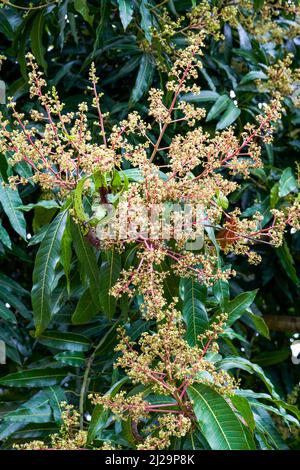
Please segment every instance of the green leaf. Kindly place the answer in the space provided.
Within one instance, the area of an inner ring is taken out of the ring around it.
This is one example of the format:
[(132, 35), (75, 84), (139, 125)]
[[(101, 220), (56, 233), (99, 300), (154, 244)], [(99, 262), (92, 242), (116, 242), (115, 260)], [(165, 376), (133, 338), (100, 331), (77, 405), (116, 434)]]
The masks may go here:
[(265, 2), (265, 0), (254, 0), (254, 9), (256, 10), (260, 10), (263, 6)]
[(99, 269), (97, 263), (95, 251), (89, 243), (83, 236), (79, 226), (72, 221), (71, 224), (71, 232), (75, 251), (81, 266), (83, 272), (86, 276), (88, 280), (89, 284), (90, 294), (96, 308), (100, 309), (99, 292), (100, 278), (99, 273)]
[(118, 1), (120, 17), (124, 30), (126, 30), (133, 17), (133, 1), (131, 0), (116, 0)]
[(28, 244), (28, 246), (32, 246), (41, 243), (45, 236), (49, 226), (48, 224), (44, 226), (38, 231), (38, 233), (31, 238)]
[[(102, 405), (96, 405), (94, 409), (92, 414), (92, 418), (88, 430), (88, 435), (87, 440), (89, 444), (95, 439), (97, 435), (105, 426), (109, 417), (109, 413), (107, 409), (104, 409)], [(114, 384), (105, 394), (113, 398), (118, 392), (123, 385), (125, 383), (129, 380), (126, 376)]]
[(220, 97), (219, 93), (209, 90), (200, 90), (202, 91), (198, 94), (188, 93), (181, 96), (180, 101), (191, 102), (202, 102), (217, 101)]
[(57, 349), (70, 351), (77, 352), (81, 352), (88, 351), (91, 346), (90, 340), (86, 337), (80, 334), (65, 332), (65, 333), (58, 331), (50, 331), (45, 333), (44, 333), (38, 337), (38, 342), (46, 346)]
[(248, 51), (252, 49), (251, 41), (248, 34), (245, 29), (240, 25), (242, 24), (238, 24), (238, 31), (240, 42), (240, 48)]
[(45, 369), (36, 369), (23, 371), (12, 373), (0, 378), (0, 385), (7, 387), (47, 387), (61, 382), (66, 376), (68, 372), (63, 369), (53, 369), (47, 368)]
[(266, 79), (268, 78), (266, 74), (260, 70), (256, 71), (251, 71), (247, 73), (247, 74), (243, 76), (239, 84), (240, 85), (259, 79)]
[(279, 183), (277, 183), (271, 188), (270, 193), (270, 206), (272, 209), (276, 207), (276, 205), (279, 200)]
[[(249, 308), (254, 301), (255, 297), (257, 293), (257, 290), (252, 291), (244, 292), (240, 294), (231, 301), (226, 301), (222, 310), (228, 314), (228, 318), (227, 322), (226, 322), (228, 326), (232, 325), (235, 321), (239, 319), (242, 314)], [(221, 311), (219, 309), (218, 313)]]
[(109, 291), (114, 285), (118, 279), (121, 271), (121, 259), (119, 254), (114, 250), (106, 253), (105, 260), (102, 262), (100, 270), (100, 284), (99, 289), (101, 305), (104, 312), (107, 317), (111, 319), (115, 313), (116, 305), (116, 300), (113, 296), (109, 295)]
[(225, 302), (228, 301), (230, 296), (229, 283), (226, 281), (219, 280), (214, 284), (213, 288), (213, 292), (215, 297), (219, 303), (223, 311), (224, 311), (225, 306)]
[(51, 409), (48, 403), (37, 407), (28, 409), (29, 408), (24, 408), (18, 409), (5, 415), (4, 422), (8, 427), (12, 423), (21, 423), (23, 428), (27, 423), (46, 423), (51, 421), (52, 415)]
[(140, 55), (134, 57), (125, 63), (124, 66), (119, 69), (114, 73), (110, 73), (108, 77), (101, 81), (101, 85), (104, 85), (112, 83), (117, 81), (124, 77), (129, 75), (132, 71), (138, 67), (140, 63)]
[(282, 438), (276, 428), (273, 421), (267, 411), (262, 409), (256, 408), (255, 410), (256, 412), (254, 416), (256, 424), (257, 429), (269, 443), (272, 449), (287, 450), (288, 446), (284, 442)]
[(149, 54), (143, 54), (136, 79), (134, 87), (133, 87), (130, 99), (131, 104), (138, 102), (143, 95), (149, 88), (152, 82), (153, 75), (155, 67), (154, 62), (152, 58)]
[(286, 273), (296, 286), (298, 286), (299, 282), (295, 266), (294, 260), (293, 258), (286, 240), (284, 240), (282, 245), (276, 249), (276, 253), (284, 270)]
[(9, 21), (9, 17), (7, 15), (4, 11), (0, 11), (0, 32), (4, 34), (5, 35), (7, 39), (12, 40), (14, 39), (14, 32)]
[(53, 415), (55, 422), (59, 423), (60, 425), (62, 422), (61, 415), (63, 410), (62, 409), (61, 403), (63, 402), (67, 402), (68, 401), (66, 396), (65, 391), (61, 386), (55, 385), (56, 386), (51, 386), (47, 389), (43, 390), (43, 391), (48, 398), (49, 399), (49, 403), (53, 411)]
[(65, 277), (66, 275), (68, 293), (70, 294), (70, 275), (72, 255), (72, 240), (70, 224), (70, 218), (68, 217), (65, 228), (62, 238), (61, 243), (61, 251), (60, 262), (62, 265), (64, 269)]
[(10, 292), (16, 294), (21, 297), (28, 297), (30, 296), (30, 292), (23, 288), (20, 284), (9, 277), (2, 273), (0, 273), (0, 288), (4, 288), (8, 290)]
[(6, 85), (4, 81), (2, 80), (0, 80), (0, 104), (5, 104), (6, 102)]
[(22, 201), (17, 190), (13, 190), (7, 186), (3, 186), (2, 182), (4, 181), (0, 180), (0, 201), (2, 205), (3, 209), (7, 216), (13, 229), (26, 241), (26, 222), (23, 214), (19, 211), (17, 209), (18, 206), (22, 205)]
[(251, 400), (252, 399), (249, 400), (253, 409), (263, 408), (263, 409), (276, 415), (283, 419), (286, 424), (291, 424), (295, 425), (299, 428), (299, 421), (293, 416), (289, 414), (283, 409), (279, 409), (275, 407), (270, 405), (266, 405), (265, 403), (260, 402), (256, 400)]
[(221, 95), (214, 104), (210, 110), (206, 118), (207, 122), (212, 120), (218, 118), (224, 110), (226, 110), (229, 105), (231, 102), (230, 98), (226, 95)]
[(287, 195), (291, 192), (297, 190), (297, 182), (295, 178), (291, 168), (287, 167), (283, 172), (279, 181), (279, 197), (283, 197)]
[(40, 391), (29, 400), (23, 404), (15, 410), (6, 414), (4, 418), (4, 422), (8, 425), (10, 423), (16, 423), (20, 422), (24, 426), (29, 423), (43, 423), (51, 421), (51, 409), (49, 405), (49, 400), (44, 392)]
[(5, 420), (3, 420), (3, 421), (0, 425), (0, 439), (3, 440), (4, 440), (15, 432), (23, 427), (23, 424), (19, 422), (5, 422)]
[(251, 434), (238, 418), (224, 397), (208, 386), (203, 384), (195, 384), (188, 387), (188, 393), (189, 397), (193, 402), (193, 406), (197, 421), (201, 431), (205, 438), (208, 442), (212, 450), (248, 450), (255, 449), (255, 445)]
[(246, 371), (251, 374), (256, 374), (264, 383), (269, 391), (275, 399), (279, 399), (279, 396), (275, 390), (274, 386), (270, 380), (265, 374), (262, 368), (259, 366), (242, 357), (234, 356), (230, 356), (232, 357), (227, 357), (221, 360), (216, 366), (221, 369), (228, 370), (236, 368)]
[(44, 69), (45, 73), (47, 72), (47, 63), (44, 57), (45, 51), (43, 44), (43, 35), (45, 31), (45, 19), (44, 12), (43, 10), (37, 13), (33, 21), (31, 31), (30, 33), (31, 47), (32, 52), (38, 64)]
[(12, 323), (16, 323), (16, 318), (14, 314), (10, 309), (6, 307), (4, 303), (0, 301), (0, 318), (1, 318), (8, 322)]
[(37, 207), (43, 208), (46, 209), (58, 209), (59, 207), (58, 203), (56, 201), (52, 200), (41, 200), (36, 203), (32, 203), (25, 205), (21, 205), (17, 207), (16, 208), (21, 211), (26, 212), (27, 212)]
[(87, 177), (82, 177), (79, 181), (74, 192), (74, 208), (76, 215), (79, 220), (80, 221), (84, 223), (88, 221), (89, 219), (88, 215), (85, 212), (82, 199), (85, 182), (87, 181)]
[(63, 235), (67, 217), (67, 210), (62, 211), (64, 212), (59, 213), (49, 226), (49, 227), (36, 255), (35, 264), (33, 274), (32, 303), (37, 337), (41, 334), (48, 325), (51, 319), (51, 299), (52, 287), (55, 277), (55, 269), (59, 260), (61, 240)]
[(183, 317), (187, 327), (186, 334), (186, 339), (190, 346), (194, 346), (199, 343), (198, 336), (204, 332), (209, 327), (209, 321), (204, 302), (206, 294), (206, 288), (203, 288), (195, 279), (184, 279), (182, 283), (183, 299)]
[(32, 314), (31, 313), (27, 308), (23, 301), (21, 300), (10, 292), (5, 288), (3, 288), (0, 283), (0, 299), (1, 299), (5, 302), (7, 302), (18, 312), (27, 320), (32, 318)]
[(85, 365), (86, 361), (85, 356), (80, 352), (64, 351), (54, 356), (55, 359), (63, 364), (70, 366), (77, 367), (82, 367)]
[(288, 404), (283, 401), (278, 399), (274, 399), (273, 397), (268, 394), (264, 393), (259, 393), (251, 391), (253, 390), (242, 389), (244, 390), (240, 389), (236, 391), (236, 394), (243, 397), (246, 397), (251, 405), (255, 402), (257, 403), (257, 399), (261, 400), (261, 399), (270, 401), (274, 404), (281, 408), (294, 414), (294, 415), (298, 420), (299, 422), (300, 418), (300, 411), (296, 405), (294, 405)]
[(152, 18), (147, 1), (148, 0), (141, 0), (140, 8), (141, 20), (141, 27), (143, 30), (145, 34), (145, 36), (148, 42), (151, 43), (152, 35), (151, 31), (152, 23)]
[(80, 13), (84, 20), (91, 26), (93, 26), (93, 15), (91, 15), (88, 7), (87, 0), (74, 0), (74, 7), (77, 12)]
[(230, 398), (230, 399), (232, 403), (236, 409), (244, 419), (249, 427), (249, 429), (253, 432), (255, 428), (255, 422), (252, 410), (248, 401), (245, 397), (234, 395), (234, 396)]
[(78, 302), (75, 310), (72, 316), (72, 323), (76, 325), (82, 324), (89, 323), (90, 321), (98, 312), (91, 297), (91, 295), (89, 289), (84, 292), (84, 293), (80, 298)]
[(231, 102), (228, 108), (224, 114), (223, 114), (221, 119), (217, 122), (216, 130), (221, 130), (229, 126), (234, 122), (235, 122), (241, 113), (241, 110), (232, 102)]
[(135, 448), (137, 441), (133, 433), (133, 428), (132, 430), (133, 424), (133, 419), (132, 417), (128, 417), (126, 420), (122, 420), (122, 436), (128, 443), (131, 447)]

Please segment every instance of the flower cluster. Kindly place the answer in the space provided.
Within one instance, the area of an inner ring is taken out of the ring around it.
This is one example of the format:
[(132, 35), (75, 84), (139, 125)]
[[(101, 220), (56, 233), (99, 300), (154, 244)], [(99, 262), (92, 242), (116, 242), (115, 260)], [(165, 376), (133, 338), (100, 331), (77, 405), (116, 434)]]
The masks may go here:
[(299, 20), (300, 16), (300, 7), (297, 1), (271, 0), (265, 0), (258, 10), (255, 11), (253, 7), (253, 1), (249, 0), (242, 0), (239, 4), (238, 13), (238, 17), (244, 28), (260, 40), (261, 43), (274, 42), (280, 44), (289, 39), (298, 38), (300, 31), (300, 24)]
[[(50, 443), (36, 440), (23, 444), (16, 444), (12, 447), (17, 450), (49, 450), (53, 449), (58, 450), (84, 450), (89, 447), (87, 440), (87, 432), (80, 429), (80, 415), (73, 405), (70, 405), (65, 402), (61, 402), (60, 406), (62, 410), (61, 415), (61, 419), (62, 423), (58, 432), (50, 435)], [(108, 442), (104, 442), (101, 448), (93, 449), (94, 450), (114, 450), (115, 448)]]

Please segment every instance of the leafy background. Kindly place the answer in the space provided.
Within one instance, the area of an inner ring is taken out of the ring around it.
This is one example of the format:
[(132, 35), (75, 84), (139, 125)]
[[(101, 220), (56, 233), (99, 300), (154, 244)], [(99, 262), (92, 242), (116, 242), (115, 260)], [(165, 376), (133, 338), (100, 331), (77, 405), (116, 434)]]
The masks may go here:
[[(27, 185), (16, 192), (0, 187), (0, 241), (1, 270), (0, 279), (0, 337), (7, 345), (7, 365), (0, 365), (0, 439), (4, 448), (10, 448), (13, 442), (37, 438), (42, 439), (56, 431), (61, 421), (60, 402), (66, 400), (79, 407), (83, 427), (89, 425), (89, 440), (110, 440), (131, 449), (133, 439), (128, 426), (112, 425), (110, 416), (98, 407), (93, 411), (86, 396), (91, 391), (116, 393), (122, 387), (130, 387), (125, 376), (112, 369), (117, 324), (124, 320), (133, 340), (152, 325), (140, 320), (138, 296), (130, 305), (125, 299), (117, 304), (108, 296), (108, 290), (117, 278), (121, 268), (131, 263), (135, 253), (105, 257), (96, 252), (62, 211), (57, 215), (58, 205), (56, 200), (39, 202), (40, 192), (34, 185)], [(56, 85), (69, 111), (81, 100), (88, 100), (86, 93), (88, 69), (91, 62), (95, 62), (104, 95), (104, 110), (110, 110), (109, 127), (126, 116), (129, 110), (137, 109), (143, 115), (147, 110), (147, 92), (151, 86), (162, 87), (165, 77), (158, 64), (170, 64), (170, 58), (156, 37), (152, 37), (150, 27), (160, 29), (160, 19), (163, 6), (175, 18), (188, 12), (197, 1), (175, 0), (162, 2), (150, 0), (64, 0), (25, 12), (8, 4), (0, 10), (0, 52), (8, 57), (0, 73), (2, 95), (5, 82), (7, 95), (14, 96), (20, 108), (28, 112), (32, 106), (28, 94), (25, 52), (31, 50), (51, 84)], [(276, 249), (263, 245), (258, 248), (264, 262), (256, 267), (251, 266), (241, 257), (231, 256), (225, 261), (237, 269), (237, 276), (228, 284), (219, 284), (207, 292), (187, 280), (170, 279), (168, 287), (171, 293), (180, 289), (183, 315), (188, 325), (194, 317), (203, 319), (203, 311), (214, 312), (221, 306), (230, 314), (230, 323), (221, 341), (222, 366), (232, 370), (241, 380), (251, 407), (248, 411), (249, 425), (254, 414), (258, 429), (256, 437), (262, 448), (299, 448), (298, 434), (287, 433), (284, 439), (276, 429), (275, 413), (266, 397), (261, 406), (255, 399), (267, 392), (280, 403), (299, 382), (299, 367), (291, 362), (290, 344), (300, 330), (300, 301), (299, 278), (300, 232), (293, 235), (287, 232), (283, 247)], [(259, 112), (259, 104), (269, 98), (257, 90), (255, 80), (261, 77), (270, 61), (282, 58), (288, 52), (293, 52), (295, 66), (299, 65), (299, 40), (285, 40), (280, 44), (262, 44), (242, 28), (235, 29), (224, 23), (224, 39), (220, 42), (208, 37), (200, 79), (201, 97), (189, 96), (184, 99), (199, 103), (210, 112), (203, 129), (213, 131), (234, 123), (238, 131)], [(299, 131), (300, 113), (289, 99), (285, 99), (286, 111), (273, 143), (264, 148), (265, 169), (254, 171), (230, 200), (231, 207), (240, 206), (246, 216), (261, 210), (267, 223), (270, 208), (276, 207), (297, 191), (296, 163), (299, 159), (300, 142)], [(208, 423), (202, 423), (202, 431), (209, 443), (199, 436), (196, 448), (215, 447), (209, 440), (211, 421), (208, 414)], [(3, 155), (0, 160), (1, 179), (6, 180), (11, 171)], [(189, 394), (203, 397), (212, 392), (200, 386)], [(33, 335), (34, 325), (45, 331), (38, 338)], [(195, 331), (188, 327), (188, 340), (192, 345)], [(236, 406), (246, 406), (242, 396), (236, 399)], [(231, 90), (235, 91), (238, 107), (233, 105)], [(187, 440), (177, 445), (188, 449), (191, 443)], [(29, 170), (20, 164), (17, 170), (20, 174)], [(254, 2), (257, 12), (265, 2)], [(15, 1), (16, 6), (24, 8), (24, 1)], [(171, 129), (166, 139), (171, 138), (176, 129)], [(33, 7), (45, 2), (33, 1)], [(221, 7), (223, 2), (211, 2)]]

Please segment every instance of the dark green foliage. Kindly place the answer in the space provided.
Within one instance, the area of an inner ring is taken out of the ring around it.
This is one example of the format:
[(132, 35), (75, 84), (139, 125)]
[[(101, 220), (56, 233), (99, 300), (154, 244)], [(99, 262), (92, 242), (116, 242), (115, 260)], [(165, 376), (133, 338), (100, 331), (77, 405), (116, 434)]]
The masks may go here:
[[(133, 339), (152, 326), (140, 319), (139, 308), (142, 299), (116, 301), (107, 293), (118, 277), (121, 269), (134, 262), (135, 253), (100, 253), (90, 244), (57, 201), (39, 202), (40, 192), (33, 184), (15, 191), (0, 186), (0, 263), (0, 339), (6, 343), (7, 363), (0, 366), (0, 437), (4, 448), (10, 448), (13, 442), (46, 437), (60, 425), (60, 402), (66, 400), (78, 406), (80, 400), (85, 412), (93, 414), (88, 430), (90, 441), (119, 443), (121, 434), (123, 448), (132, 448), (131, 433), (111, 424), (109, 413), (99, 405), (92, 409), (86, 391), (116, 394), (122, 388), (130, 391), (133, 387), (122, 372), (113, 371), (112, 364), (116, 356), (113, 349), (117, 342), (116, 327), (123, 322)], [(299, 367), (291, 363), (289, 348), (293, 331), (280, 332), (268, 331), (264, 315), (287, 315), (299, 318), (300, 307), (299, 272), (300, 250), (300, 232), (294, 234), (286, 233), (284, 244), (277, 250), (263, 243), (256, 248), (263, 260), (260, 266), (250, 266), (243, 257), (233, 256), (223, 260), (237, 271), (237, 275), (229, 284), (221, 282), (207, 290), (189, 280), (166, 279), (166, 295), (172, 296), (179, 288), (182, 311), (187, 328), (186, 340), (192, 345), (214, 315), (221, 309), (230, 315), (227, 327), (221, 339), (220, 354), (214, 360), (240, 378), (244, 390), (233, 399), (236, 413), (218, 393), (203, 384), (189, 387), (189, 395), (194, 401), (199, 430), (195, 431), (196, 447), (217, 449), (296, 448), (300, 443), (291, 437), (285, 443), (277, 431), (273, 419), (277, 412), (284, 420), (293, 424), (299, 411), (282, 403), (300, 380)], [(166, 78), (157, 63), (170, 67), (170, 58), (157, 39), (152, 37), (151, 27), (158, 28), (162, 8), (155, 7), (162, 2), (174, 18), (189, 11), (194, 2), (183, 0), (164, 2), (149, 0), (65, 0), (28, 12), (8, 6), (0, 9), (0, 52), (8, 57), (0, 73), (0, 78), (6, 82), (7, 93), (16, 99), (21, 109), (28, 111), (32, 106), (28, 93), (24, 53), (30, 49), (52, 84), (56, 85), (69, 110), (87, 97), (85, 93), (89, 65), (94, 60), (104, 96), (104, 112), (109, 110), (108, 128), (125, 117), (129, 110), (137, 109), (142, 115), (147, 111), (147, 92), (151, 86), (161, 87)], [(243, 30), (237, 30), (224, 24), (224, 41), (208, 39), (199, 84), (202, 90), (201, 96), (185, 95), (184, 100), (198, 103), (209, 111), (203, 128), (210, 133), (235, 123), (238, 131), (259, 112), (259, 103), (267, 101), (269, 96), (258, 91), (254, 80), (264, 78), (269, 59), (264, 46)], [(273, 143), (263, 149), (264, 169), (254, 171), (229, 201), (231, 209), (240, 206), (245, 216), (261, 211), (266, 225), (270, 219), (269, 210), (286, 203), (297, 190), (297, 169), (300, 147), (300, 110), (295, 108), (291, 99), (286, 98), (286, 111)], [(291, 50), (295, 54), (293, 67), (300, 67), (299, 41), (289, 40), (273, 47), (272, 55), (279, 59)], [(0, 158), (0, 176), (5, 182), (12, 173), (4, 157)], [(141, 178), (125, 164), (123, 168), (128, 178)], [(165, 141), (169, 142), (176, 130), (175, 123), (165, 135)], [(18, 174), (27, 173), (31, 170), (20, 164)], [(236, 93), (237, 107), (230, 96), (231, 89)], [(190, 445), (187, 438), (180, 445), (182, 449)], [(210, 409), (215, 403), (218, 410), (216, 416)], [(88, 367), (86, 390), (82, 385)], [(242, 416), (248, 428), (237, 417), (237, 413)], [(259, 424), (253, 437), (254, 421)], [(14, 1), (19, 7), (25, 4), (21, 1)], [(232, 422), (227, 430), (227, 417)]]

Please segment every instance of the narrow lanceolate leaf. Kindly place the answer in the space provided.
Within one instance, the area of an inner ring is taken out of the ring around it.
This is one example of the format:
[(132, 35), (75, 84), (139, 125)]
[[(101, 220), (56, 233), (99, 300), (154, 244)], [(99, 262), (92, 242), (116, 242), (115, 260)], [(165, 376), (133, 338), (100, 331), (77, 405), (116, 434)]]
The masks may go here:
[(214, 119), (218, 118), (227, 108), (231, 102), (230, 98), (226, 95), (221, 95), (214, 104), (207, 115), (206, 120), (207, 122)]
[(203, 384), (193, 384), (188, 389), (189, 398), (193, 401), (193, 406), (195, 414), (200, 430), (209, 444), (212, 450), (251, 450), (256, 448), (250, 432), (241, 422), (223, 396), (222, 396), (210, 387)]
[(152, 82), (153, 75), (155, 67), (152, 57), (148, 54), (143, 54), (140, 65), (135, 84), (132, 91), (130, 100), (132, 104), (138, 102), (143, 95), (149, 88)]
[(131, 0), (118, 0), (119, 10), (121, 20), (124, 30), (126, 30), (133, 17), (133, 1)]
[(141, 23), (141, 27), (143, 30), (145, 34), (147, 41), (151, 43), (152, 33), (151, 34), (152, 20), (152, 16), (150, 11), (150, 7), (147, 4), (147, 0), (142, 0), (140, 5)]
[(58, 209), (59, 207), (58, 203), (56, 201), (50, 200), (41, 200), (36, 203), (32, 203), (25, 205), (20, 205), (17, 209), (25, 212), (29, 212), (31, 210), (35, 208), (52, 209)]
[(63, 369), (51, 369), (36, 369), (18, 372), (9, 374), (5, 376), (0, 379), (0, 385), (7, 387), (47, 387), (61, 382), (66, 376), (68, 372)]
[(69, 293), (70, 291), (70, 275), (72, 255), (72, 240), (70, 228), (70, 220), (68, 217), (66, 224), (66, 225), (61, 242), (61, 250), (60, 263), (62, 264), (66, 278), (67, 282), (67, 288)]
[(55, 268), (59, 259), (61, 242), (67, 217), (67, 209), (57, 215), (50, 225), (40, 246), (36, 257), (33, 276), (32, 303), (37, 336), (41, 334), (48, 325), (51, 318), (51, 299), (52, 287), (55, 276)]
[(99, 311), (95, 306), (90, 293), (89, 289), (88, 288), (80, 298), (78, 302), (75, 310), (72, 316), (72, 323), (76, 325), (88, 323)]
[(18, 206), (22, 205), (22, 201), (17, 190), (14, 190), (9, 187), (3, 185), (0, 179), (0, 201), (2, 205), (3, 209), (7, 216), (13, 229), (26, 241), (26, 222), (24, 216), (17, 208)]
[(230, 301), (225, 302), (224, 306), (222, 310), (228, 314), (227, 325), (232, 325), (236, 320), (240, 318), (241, 315), (245, 313), (246, 310), (250, 307), (254, 300), (257, 293), (257, 289), (253, 291), (244, 292), (239, 295), (234, 299)]
[(3, 421), (0, 426), (0, 439), (3, 440), (4, 440), (15, 432), (22, 428), (24, 426), (22, 423), (18, 422), (8, 422), (3, 420)]
[(230, 295), (229, 284), (227, 281), (219, 280), (215, 283), (213, 287), (213, 292), (215, 297), (219, 303), (222, 309), (224, 309), (225, 302), (229, 300)]
[(6, 85), (4, 81), (2, 80), (0, 80), (0, 104), (5, 104), (6, 102)]
[(241, 85), (246, 83), (251, 82), (258, 79), (267, 79), (267, 75), (262, 71), (250, 71), (250, 72), (245, 75), (244, 75), (239, 84)]
[(186, 324), (186, 338), (190, 346), (195, 346), (198, 342), (198, 336), (204, 332), (209, 327), (209, 319), (203, 302), (205, 299), (206, 292), (204, 292), (204, 288), (196, 281), (193, 279), (185, 279), (183, 286), (184, 295), (183, 298), (183, 317)]
[(244, 397), (238, 395), (234, 395), (230, 400), (235, 408), (243, 418), (252, 432), (254, 431), (255, 427), (255, 423), (253, 413), (251, 409), (250, 405), (247, 399)]
[(54, 331), (49, 331), (39, 336), (38, 340), (40, 343), (53, 348), (61, 350), (75, 351), (79, 351), (81, 352), (89, 350), (90, 346), (90, 342), (88, 338), (80, 334), (66, 332)]
[(241, 113), (241, 111), (235, 104), (231, 102), (228, 108), (221, 118), (218, 122), (216, 128), (216, 130), (221, 130), (229, 126), (234, 123)]
[(32, 314), (27, 308), (23, 301), (21, 300), (16, 296), (12, 294), (9, 290), (4, 287), (3, 287), (0, 282), (0, 298), (4, 303), (8, 303), (19, 313), (25, 318), (28, 320), (32, 318)]
[(28, 297), (30, 296), (30, 292), (23, 288), (20, 284), (9, 277), (2, 273), (0, 273), (0, 288), (6, 289), (10, 292), (16, 294), (20, 297)]
[(270, 334), (269, 329), (263, 317), (250, 312), (246, 312), (248, 313), (243, 317), (243, 322), (247, 324), (254, 329), (263, 336), (267, 338), (268, 339), (270, 339)]
[(255, 416), (254, 414), (257, 429), (261, 436), (269, 445), (267, 448), (282, 450), (288, 450), (288, 447), (282, 438), (274, 424), (274, 422), (269, 414), (266, 410), (257, 408), (255, 410)]
[(13, 313), (10, 309), (6, 307), (4, 303), (0, 301), (0, 318), (3, 319), (8, 322), (12, 323), (16, 323), (16, 319), (14, 314)]
[(106, 315), (110, 318), (114, 315), (116, 307), (116, 301), (114, 297), (109, 294), (110, 289), (114, 286), (119, 277), (121, 269), (121, 260), (120, 255), (115, 251), (113, 250), (106, 254), (106, 258), (103, 262), (100, 269), (100, 289), (99, 287), (101, 305), (103, 310)]
[[(93, 441), (97, 435), (105, 426), (109, 416), (109, 413), (107, 409), (104, 409), (102, 405), (96, 405), (94, 409), (92, 414), (92, 418), (88, 430), (88, 439), (87, 437), (89, 443)], [(124, 377), (117, 382), (107, 391), (105, 395), (109, 395), (110, 397), (114, 397), (118, 392), (123, 385), (123, 384), (127, 382), (128, 378)]]
[(82, 16), (84, 20), (92, 26), (93, 22), (93, 15), (91, 15), (89, 9), (88, 5), (87, 0), (75, 0), (74, 3), (74, 7)]
[(79, 226), (72, 222), (71, 225), (71, 232), (75, 250), (76, 254), (81, 266), (82, 270), (87, 278), (89, 284), (90, 294), (94, 304), (95, 308), (100, 308), (99, 295), (99, 286), (100, 282), (99, 269), (97, 263), (95, 251), (93, 247), (89, 243), (83, 236)]
[(12, 246), (10, 238), (8, 233), (4, 227), (0, 224), (0, 237), (1, 243), (5, 246), (10, 249), (12, 249)]

